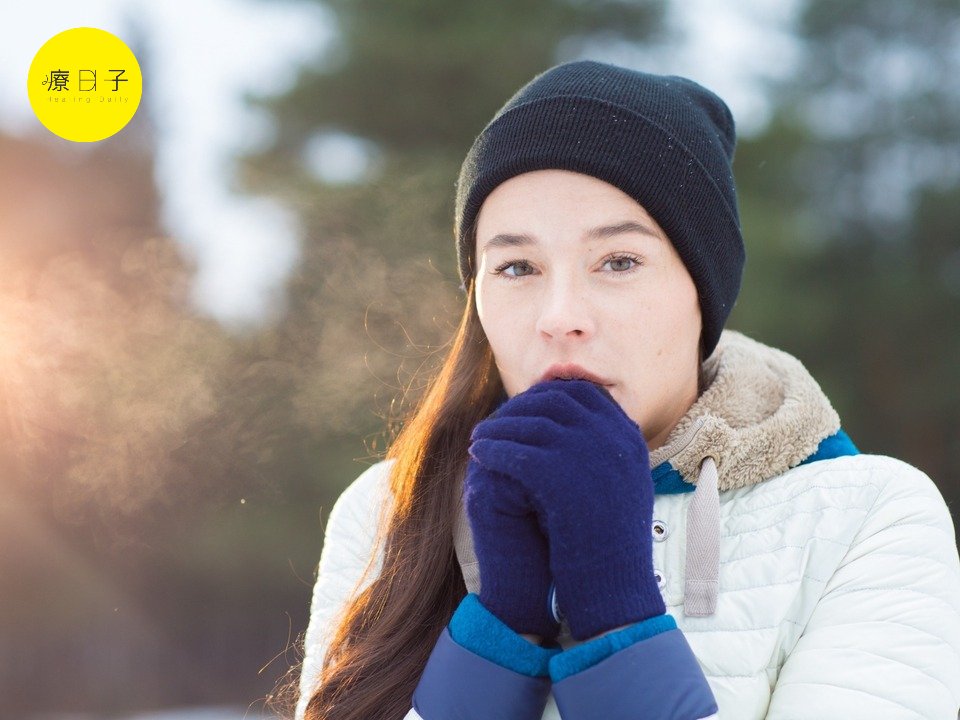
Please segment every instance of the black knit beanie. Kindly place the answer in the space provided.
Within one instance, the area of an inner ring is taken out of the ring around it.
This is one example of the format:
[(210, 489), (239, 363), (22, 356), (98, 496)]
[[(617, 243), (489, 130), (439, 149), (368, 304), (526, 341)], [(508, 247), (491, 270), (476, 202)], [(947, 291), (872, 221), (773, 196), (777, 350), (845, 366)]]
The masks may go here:
[(731, 164), (735, 145), (734, 121), (726, 104), (716, 94), (683, 77), (654, 75), (594, 61), (576, 61), (558, 65), (536, 76), (508, 100), (475, 140), (459, 172), (455, 209), (455, 228), (460, 277), (464, 284), (474, 276), (474, 246), (468, 246), (468, 233), (486, 197), (502, 182), (518, 174), (541, 169), (563, 169), (590, 175), (614, 185), (641, 204), (658, 223), (677, 250), (698, 289), (703, 325), (704, 358), (712, 353), (739, 292), (745, 259)]

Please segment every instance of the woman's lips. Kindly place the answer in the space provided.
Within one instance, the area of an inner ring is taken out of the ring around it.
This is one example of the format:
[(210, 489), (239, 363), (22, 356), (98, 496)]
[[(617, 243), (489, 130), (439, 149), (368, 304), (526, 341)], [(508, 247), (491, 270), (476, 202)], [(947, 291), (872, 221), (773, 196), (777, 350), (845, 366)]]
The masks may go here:
[(553, 364), (544, 372), (540, 379), (541, 382), (556, 379), (584, 379), (605, 386), (609, 386), (613, 384), (611, 381), (588, 370), (579, 365), (572, 363), (567, 363), (563, 364)]

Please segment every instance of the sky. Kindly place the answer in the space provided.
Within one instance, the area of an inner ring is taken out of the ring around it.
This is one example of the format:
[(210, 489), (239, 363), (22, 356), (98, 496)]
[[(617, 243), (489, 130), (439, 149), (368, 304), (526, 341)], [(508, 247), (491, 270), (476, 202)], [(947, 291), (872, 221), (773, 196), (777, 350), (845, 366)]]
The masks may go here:
[[(226, 327), (242, 329), (275, 319), (282, 311), (284, 281), (298, 261), (301, 233), (295, 215), (272, 200), (231, 193), (232, 155), (270, 139), (272, 123), (244, 106), (243, 92), (280, 94), (294, 82), (297, 68), (319, 56), (336, 36), (336, 18), (319, 3), (254, 0), (208, 0), (161, 3), (136, 0), (39, 0), (5, 9), (0, 34), (0, 129), (15, 135), (45, 130), (32, 113), (26, 93), (26, 77), (32, 57), (49, 38), (67, 28), (89, 26), (110, 31), (132, 46), (142, 34), (153, 75), (145, 77), (144, 97), (153, 106), (158, 138), (156, 181), (161, 197), (162, 223), (197, 267), (191, 294), (197, 311), (220, 320)], [(796, 48), (786, 31), (797, 0), (751, 0), (735, 4), (718, 0), (675, 0), (670, 6), (668, 36), (680, 38), (680, 48), (668, 55), (628, 45), (604, 44), (583, 48), (583, 55), (649, 71), (686, 75), (718, 93), (731, 106), (741, 136), (761, 130), (770, 111), (759, 81), (788, 76), (796, 60)], [(315, 175), (332, 182), (351, 182), (361, 179), (376, 154), (361, 140), (337, 134), (318, 135), (304, 150), (304, 159)]]

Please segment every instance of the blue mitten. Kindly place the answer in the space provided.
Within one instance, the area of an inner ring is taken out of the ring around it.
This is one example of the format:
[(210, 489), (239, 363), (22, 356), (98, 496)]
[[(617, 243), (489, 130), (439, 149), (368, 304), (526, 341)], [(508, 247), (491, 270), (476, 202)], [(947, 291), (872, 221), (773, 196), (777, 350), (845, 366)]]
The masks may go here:
[[(559, 631), (559, 625), (550, 612), (548, 598), (551, 579), (547, 541), (539, 527), (535, 508), (530, 502), (522, 485), (509, 476), (481, 466), (472, 456), (468, 462), (464, 484), (464, 502), (472, 533), (475, 553), (479, 564), (480, 578), (480, 603), (515, 632), (536, 634), (548, 641), (554, 641)], [(483, 423), (499, 413), (496, 409)]]
[(556, 587), (557, 599), (575, 639), (584, 640), (611, 629), (665, 613), (665, 607), (652, 568), (652, 539), (653, 485), (646, 442), (638, 425), (630, 418), (605, 388), (585, 380), (549, 380), (535, 385), (505, 402), (496, 413), (474, 427), (470, 454), (484, 469), (509, 476), (522, 485), (548, 538), (550, 567)]

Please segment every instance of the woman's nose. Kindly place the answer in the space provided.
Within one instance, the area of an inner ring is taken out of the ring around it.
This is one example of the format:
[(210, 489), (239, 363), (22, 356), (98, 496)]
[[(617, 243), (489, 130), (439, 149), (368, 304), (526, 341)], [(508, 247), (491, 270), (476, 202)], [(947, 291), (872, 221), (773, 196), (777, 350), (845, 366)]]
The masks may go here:
[(585, 288), (575, 281), (568, 279), (557, 279), (545, 289), (541, 301), (537, 324), (538, 331), (552, 337), (558, 338), (573, 334), (580, 335), (593, 333), (594, 325)]

